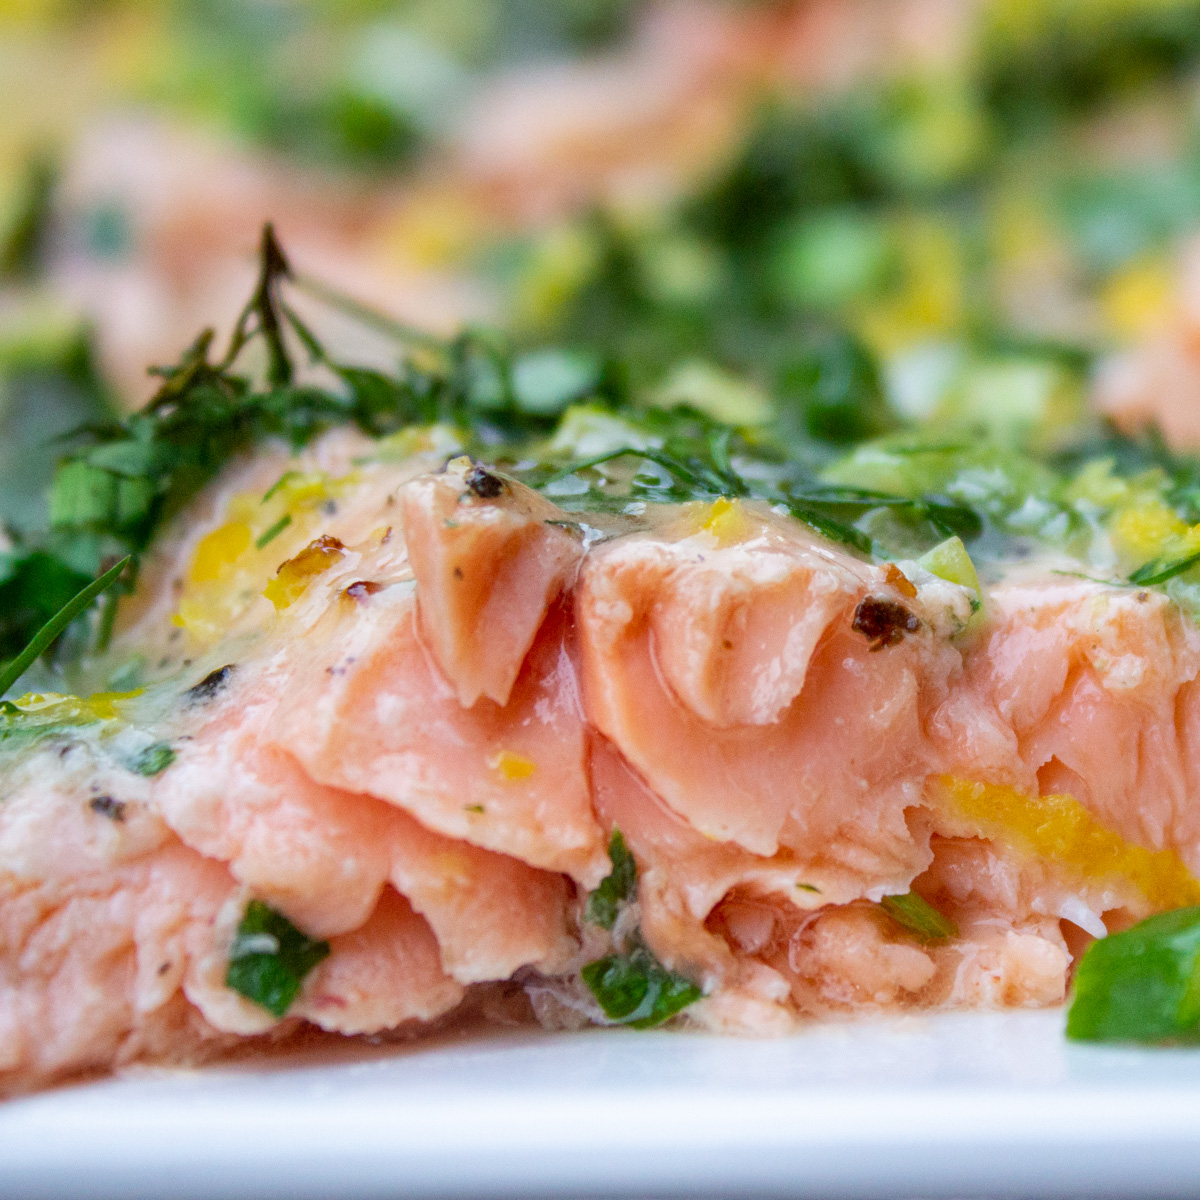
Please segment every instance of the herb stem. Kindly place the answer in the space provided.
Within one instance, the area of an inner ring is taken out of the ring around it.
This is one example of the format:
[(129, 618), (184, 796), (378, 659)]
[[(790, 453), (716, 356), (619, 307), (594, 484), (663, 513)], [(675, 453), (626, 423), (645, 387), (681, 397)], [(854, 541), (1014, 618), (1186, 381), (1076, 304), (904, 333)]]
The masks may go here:
[(132, 555), (127, 555), (107, 571), (81, 590), (69, 601), (38, 631), (27, 645), (8, 665), (0, 674), (0, 697), (8, 692), (77, 616), (86, 610), (96, 598), (117, 582), (132, 559)]
[(448, 346), (443, 339), (382, 313), (316, 278), (303, 274), (291, 274), (291, 280), (296, 287), (330, 307), (362, 322), (378, 331), (410, 344), (445, 352)]

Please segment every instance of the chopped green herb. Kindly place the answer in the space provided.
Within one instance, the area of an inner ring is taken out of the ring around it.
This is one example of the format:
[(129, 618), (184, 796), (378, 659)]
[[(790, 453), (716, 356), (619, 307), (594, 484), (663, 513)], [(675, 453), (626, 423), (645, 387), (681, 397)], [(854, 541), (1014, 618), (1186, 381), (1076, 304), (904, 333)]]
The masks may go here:
[(0, 697), (12, 688), (33, 664), (54, 642), (78, 616), (88, 609), (95, 599), (117, 582), (131, 561), (131, 556), (127, 555), (98, 578), (81, 590), (40, 629), (29, 643), (0, 673)]
[(292, 518), (290, 514), (285, 514), (261, 535), (256, 540), (256, 548), (260, 550), (264, 548), (288, 527), (292, 524)]
[(1200, 551), (1166, 562), (1161, 559), (1155, 559), (1134, 571), (1129, 578), (1130, 583), (1137, 586), (1153, 586), (1166, 582), (1187, 571), (1200, 562)]
[(148, 777), (156, 776), (166, 770), (175, 760), (177, 756), (175, 751), (167, 742), (158, 742), (146, 747), (140, 752), (131, 764), (131, 769), (141, 775)]
[(304, 979), (330, 952), (329, 942), (309, 939), (285, 917), (261, 901), (253, 900), (248, 904), (232, 945), (225, 985), (282, 1019), (298, 994)]
[(892, 919), (923, 941), (936, 942), (958, 937), (958, 926), (917, 894), (911, 891), (903, 895), (885, 896), (880, 905)]
[(644, 946), (638, 945), (628, 954), (607, 956), (582, 968), (582, 978), (608, 1018), (613, 1022), (641, 1029), (650, 1028), (662, 1023), (702, 997), (701, 989), (684, 977), (666, 969)]
[(611, 929), (615, 923), (620, 907), (636, 898), (638, 873), (635, 859), (628, 849), (619, 829), (614, 829), (610, 839), (608, 851), (612, 867), (611, 873), (588, 895), (585, 910), (585, 920), (606, 929)]
[(289, 470), (284, 472), (264, 494), (260, 503), (266, 503), (271, 499), (284, 487), (292, 481), (299, 478), (301, 473), (295, 470)]
[(1158, 914), (1121, 933), (1110, 935), (1093, 943), (1081, 959), (1076, 974), (1073, 1000), (1068, 1014), (1067, 1033), (1071, 1039), (1093, 1041), (1159, 1042), (1196, 1039), (1200, 1034), (1200, 906)]
[(802, 882), (797, 882), (795, 886), (798, 889), (813, 893), (820, 894), (821, 889), (813, 885)]

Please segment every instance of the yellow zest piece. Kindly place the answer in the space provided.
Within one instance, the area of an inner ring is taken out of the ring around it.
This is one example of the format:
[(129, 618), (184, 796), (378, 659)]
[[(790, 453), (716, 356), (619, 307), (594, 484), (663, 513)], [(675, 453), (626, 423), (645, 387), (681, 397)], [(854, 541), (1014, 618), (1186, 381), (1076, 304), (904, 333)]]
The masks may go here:
[(446, 267), (460, 260), (485, 234), (484, 212), (459, 190), (442, 187), (419, 191), (411, 197), (405, 207), (382, 225), (377, 236), (379, 249), (389, 257), (428, 268)]
[(195, 584), (213, 582), (221, 578), (252, 545), (252, 533), (250, 527), (242, 522), (230, 522), (212, 531), (199, 542), (194, 553), (188, 575), (188, 583)]
[(535, 247), (532, 258), (517, 285), (514, 305), (518, 322), (528, 327), (539, 327), (552, 320), (570, 300), (593, 276), (601, 260), (601, 247), (597, 237), (580, 226), (561, 226), (545, 235)]
[(1200, 526), (1188, 527), (1169, 506), (1159, 500), (1148, 498), (1134, 504), (1117, 509), (1109, 523), (1109, 533), (1114, 547), (1128, 567), (1137, 567), (1155, 558), (1172, 558), (1183, 557), (1200, 549)]
[(946, 813), (964, 825), (971, 835), (994, 840), (1073, 869), (1086, 879), (1099, 880), (1116, 877), (1127, 879), (1159, 910), (1200, 904), (1200, 885), (1172, 850), (1153, 851), (1130, 842), (1101, 824), (1076, 798), (1066, 794), (1031, 797), (1009, 786), (974, 782), (945, 775), (940, 781)]
[(530, 777), (536, 771), (536, 764), (531, 759), (507, 750), (502, 750), (487, 759), (487, 765), (494, 771), (506, 782), (519, 781)]
[(325, 535), (311, 543), (297, 555), (281, 565), (277, 574), (267, 585), (263, 593), (279, 612), (290, 606), (304, 594), (312, 580), (340, 560), (345, 554), (344, 546), (335, 538)]
[(142, 694), (142, 689), (127, 692), (100, 692), (84, 698), (73, 694), (51, 693), (26, 693), (13, 702), (24, 713), (40, 716), (52, 721), (84, 723), (96, 720), (113, 720), (119, 716), (118, 705)]
[(143, 688), (127, 692), (105, 692), (95, 693), (83, 700), (83, 704), (99, 718), (104, 720), (115, 719), (119, 716), (119, 705), (142, 694)]
[(752, 523), (741, 501), (720, 497), (709, 506), (700, 523), (700, 529), (714, 535), (721, 546), (729, 546), (744, 540), (753, 532)]
[(1175, 280), (1167, 264), (1159, 259), (1135, 263), (1115, 274), (1104, 286), (1101, 296), (1101, 306), (1110, 327), (1119, 338), (1136, 339), (1161, 326), (1172, 316), (1175, 296)]
[(956, 332), (962, 322), (965, 272), (962, 249), (953, 230), (946, 224), (931, 220), (912, 219), (903, 222), (898, 231), (903, 258), (898, 285), (882, 300), (873, 302), (851, 316), (852, 324), (873, 350), (886, 357), (929, 338)]
[(1109, 524), (1110, 535), (1117, 551), (1136, 558), (1149, 558), (1160, 553), (1171, 540), (1186, 533), (1189, 528), (1170, 507), (1157, 499), (1146, 499), (1136, 504), (1123, 507), (1115, 512)]

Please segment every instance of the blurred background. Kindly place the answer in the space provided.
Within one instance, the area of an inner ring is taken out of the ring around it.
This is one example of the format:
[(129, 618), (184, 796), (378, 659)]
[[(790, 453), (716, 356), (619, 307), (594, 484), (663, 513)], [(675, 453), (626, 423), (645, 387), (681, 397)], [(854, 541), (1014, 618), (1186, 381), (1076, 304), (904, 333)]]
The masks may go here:
[[(297, 270), (400, 321), (442, 333), (469, 323), (498, 328), (522, 345), (565, 344), (618, 361), (632, 391), (663, 403), (684, 400), (738, 425), (753, 425), (774, 397), (789, 396), (805, 437), (838, 445), (912, 419), (966, 420), (998, 436), (1048, 445), (1089, 404), (1167, 427), (1173, 416), (1152, 410), (1165, 380), (1200, 401), (1200, 70), (1200, 0), (665, 0), (0, 0), (0, 521), (16, 532), (37, 523), (57, 432), (143, 402), (153, 388), (146, 365), (173, 361), (205, 325), (229, 328), (249, 291), (260, 223), (271, 218)], [(385, 365), (394, 351), (346, 320), (343, 353)]]

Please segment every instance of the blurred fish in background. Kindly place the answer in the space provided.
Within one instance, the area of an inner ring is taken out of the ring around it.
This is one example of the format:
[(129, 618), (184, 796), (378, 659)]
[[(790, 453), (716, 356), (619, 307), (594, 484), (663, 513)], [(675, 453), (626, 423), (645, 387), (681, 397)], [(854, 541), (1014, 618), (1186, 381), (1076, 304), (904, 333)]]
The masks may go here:
[[(923, 419), (1050, 447), (1090, 403), (1130, 429), (1153, 421), (1181, 444), (1200, 438), (1200, 0), (794, 0), (790, 3), (606, 0), (0, 0), (0, 521), (15, 534), (46, 522), (42, 497), (63, 431), (146, 400), (148, 364), (172, 361), (204, 326), (232, 322), (253, 278), (252, 253), (262, 221), (273, 219), (299, 275), (313, 283), (307, 314), (360, 361), (395, 362), (394, 344), (344, 317), (329, 296), (351, 297), (396, 322), (444, 333), (470, 322), (503, 329), (521, 345), (563, 344), (621, 364), (627, 386), (651, 404), (689, 404), (746, 428), (771, 418), (794, 427), (797, 446), (836, 446)], [(1160, 412), (1164, 380), (1195, 397), (1175, 414)]]

